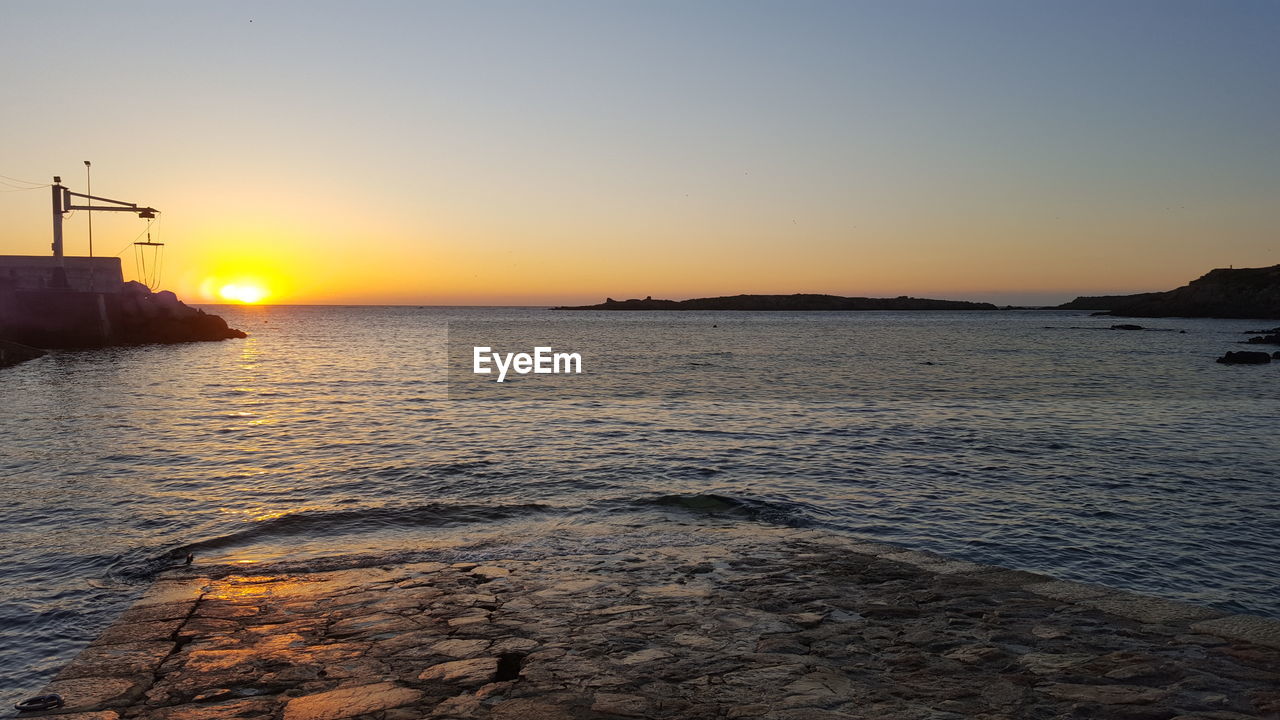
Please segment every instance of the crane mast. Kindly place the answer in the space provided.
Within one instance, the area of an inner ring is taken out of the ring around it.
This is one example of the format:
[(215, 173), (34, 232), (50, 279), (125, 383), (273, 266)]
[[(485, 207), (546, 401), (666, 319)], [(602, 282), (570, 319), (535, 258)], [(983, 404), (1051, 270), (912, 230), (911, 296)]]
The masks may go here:
[[(74, 210), (83, 210), (89, 212), (112, 211), (136, 213), (140, 218), (153, 219), (158, 211), (150, 207), (140, 207), (136, 204), (71, 191), (62, 185), (60, 176), (55, 176), (52, 189), (53, 238), (52, 249), (54, 258), (63, 258), (63, 225), (64, 213)], [(74, 204), (73, 198), (81, 198), (86, 200), (108, 203), (104, 205), (80, 205)]]

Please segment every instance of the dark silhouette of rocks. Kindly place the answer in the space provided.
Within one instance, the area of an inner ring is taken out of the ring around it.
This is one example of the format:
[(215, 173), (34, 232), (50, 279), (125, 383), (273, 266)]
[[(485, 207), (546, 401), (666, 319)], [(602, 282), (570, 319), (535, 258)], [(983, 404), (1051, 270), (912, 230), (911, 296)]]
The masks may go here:
[(1275, 334), (1269, 334), (1260, 336), (1252, 337), (1245, 341), (1245, 344), (1255, 344), (1280, 345), (1280, 333)]
[(1216, 362), (1224, 364), (1267, 364), (1271, 362), (1273, 356), (1265, 352), (1241, 351), (1237, 352), (1227, 352), (1223, 357), (1219, 358)]
[(1080, 296), (1069, 302), (1058, 306), (1053, 309), (1103, 311), (1096, 314), (1105, 314), (1112, 310), (1160, 293), (1140, 293), (1142, 294), (1105, 296)]
[(1144, 330), (1143, 326), (1132, 324), (1118, 324), (1110, 326), (1112, 330), (1124, 330), (1133, 331)]
[(1261, 268), (1215, 269), (1182, 287), (1165, 292), (1137, 294), (1126, 296), (1081, 297), (1058, 307), (1059, 309), (1102, 310), (1105, 315), (1128, 317), (1204, 317), (1227, 318), (1280, 318), (1280, 265)]
[(118, 331), (120, 344), (174, 343), (221, 340), (247, 337), (243, 331), (229, 327), (223, 318), (186, 305), (170, 291), (160, 291), (153, 293), (143, 284), (131, 281), (124, 284), (121, 294), (121, 326)]
[(0, 339), (40, 348), (82, 348), (160, 343), (165, 344), (247, 337), (244, 332), (230, 327), (222, 318), (188, 306), (169, 291), (152, 292), (140, 282), (126, 282), (114, 293), (87, 293), (52, 289), (9, 292), (0, 298)]
[(47, 353), (42, 350), (17, 343), (0, 340), (0, 368), (8, 367), (43, 356)]
[(557, 307), (556, 310), (665, 311), (717, 310), (742, 311), (860, 311), (895, 310), (999, 310), (991, 303), (914, 298), (905, 296), (894, 298), (845, 297), (820, 294), (793, 294), (789, 295), (742, 295), (692, 299), (681, 301), (654, 299), (650, 297), (620, 301), (609, 298), (599, 305)]

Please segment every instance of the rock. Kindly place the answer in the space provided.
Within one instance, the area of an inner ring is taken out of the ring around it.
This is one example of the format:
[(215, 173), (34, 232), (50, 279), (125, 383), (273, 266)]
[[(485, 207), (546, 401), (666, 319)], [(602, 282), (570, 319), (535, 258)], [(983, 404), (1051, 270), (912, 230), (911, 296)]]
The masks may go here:
[(599, 609), (591, 611), (594, 615), (613, 615), (634, 612), (651, 609), (653, 605), (619, 605)]
[(494, 720), (574, 720), (577, 716), (569, 712), (566, 708), (545, 701), (541, 701), (529, 698), (518, 698), (499, 703), (493, 707), (490, 717)]
[(1093, 659), (1093, 655), (1083, 654), (1026, 653), (1017, 660), (1031, 672), (1038, 675), (1046, 675), (1057, 674), (1067, 669), (1080, 665)]
[(1091, 685), (1060, 683), (1055, 683), (1038, 688), (1041, 692), (1060, 699), (1077, 702), (1089, 702), (1103, 704), (1148, 704), (1158, 701), (1163, 695), (1162, 690), (1130, 685)]
[[(237, 720), (274, 716), (276, 702), (272, 698), (234, 699), (211, 703), (205, 701), (213, 698), (197, 697), (189, 704), (184, 704), (162, 708), (148, 715), (148, 720)], [(235, 698), (229, 691), (225, 695)]]
[(1280, 265), (1261, 268), (1215, 269), (1182, 287), (1164, 292), (1094, 298), (1078, 298), (1059, 309), (1105, 309), (1109, 315), (1131, 317), (1174, 317), (1263, 318), (1280, 318)]
[(481, 566), (474, 568), (469, 572), (473, 575), (488, 580), (492, 580), (510, 576), (510, 570), (501, 567), (493, 566)]
[(45, 351), (19, 343), (6, 341), (0, 338), (0, 368), (8, 367), (39, 358), (47, 354)]
[(58, 680), (47, 685), (39, 694), (58, 694), (65, 700), (61, 712), (80, 710), (97, 710), (102, 708), (127, 705), (141, 697), (149, 681), (149, 677), (140, 675), (125, 677), (93, 677)]
[(1257, 344), (1280, 345), (1280, 333), (1274, 333), (1255, 337), (1252, 337), (1245, 341), (1246, 344)]
[(169, 641), (183, 623), (182, 619), (169, 620), (120, 624), (113, 626), (99, 636), (91, 645), (95, 646), (154, 641)]
[(1249, 642), (1273, 648), (1280, 648), (1280, 620), (1246, 615), (1233, 615), (1226, 617), (1199, 622), (1192, 626), (1195, 631)]
[(655, 648), (650, 648), (632, 654), (622, 659), (621, 663), (625, 665), (635, 665), (673, 657), (671, 653)]
[(478, 639), (452, 639), (443, 641), (432, 645), (429, 651), (433, 654), (443, 655), (451, 657), (464, 658), (481, 654), (490, 647), (490, 640)]
[(790, 616), (790, 620), (802, 628), (814, 628), (821, 624), (826, 617), (825, 613), (807, 612), (805, 613), (800, 613)]
[(1265, 352), (1239, 351), (1241, 352), (1227, 352), (1223, 357), (1219, 358), (1216, 362), (1224, 364), (1267, 364), (1271, 362), (1272, 356)]
[[(425, 575), (396, 563), (278, 574), (280, 565), (202, 571), (219, 579), (187, 582), (170, 575), (70, 667), (85, 675), (49, 686), (79, 704), (68, 712), (117, 708), (121, 718), (70, 718), (74, 720), (416, 720), (429, 717), (522, 720), (612, 717), (761, 718), (776, 720), (864, 717), (940, 720), (1076, 717), (1164, 720), (1174, 715), (1243, 712), (1265, 717), (1280, 710), (1280, 621), (1246, 616), (1212, 617), (1214, 611), (1110, 589), (984, 566), (981, 571), (959, 570), (945, 556), (853, 544), (814, 530), (752, 528), (747, 532), (680, 525), (678, 546), (622, 545), (621, 551), (564, 555), (541, 561), (510, 561), (517, 570), (491, 594), (477, 593), (477, 568), (504, 565), (435, 566)], [(714, 573), (674, 577), (673, 568), (714, 564)], [(162, 635), (186, 618), (174, 642), (128, 641)], [(123, 668), (156, 665), (136, 675), (112, 678)]]
[(642, 696), (608, 693), (596, 693), (591, 709), (596, 712), (632, 717), (646, 717), (649, 713), (650, 705)]
[(57, 715), (58, 720), (118, 720), (119, 714), (113, 711), (107, 710), (102, 711), (98, 711), (74, 713), (66, 713)]
[(461, 695), (444, 700), (432, 710), (431, 717), (450, 718), (472, 718), (481, 708), (481, 699), (473, 695)]
[(495, 657), (488, 657), (453, 661), (435, 665), (419, 673), (418, 679), (428, 681), (439, 681), (462, 687), (479, 687), (493, 681), (497, 672), (499, 659)]
[(1111, 329), (1116, 330), (1127, 330), (1131, 331), (1140, 330), (1144, 330), (1143, 326), (1132, 324), (1116, 324), (1111, 326)]
[(1085, 599), (1081, 601), (1082, 605), (1141, 622), (1152, 624), (1160, 623), (1165, 624), (1188, 623), (1225, 615), (1225, 613), (1197, 606), (1159, 598), (1125, 594), (1119, 594), (1098, 598)]
[(57, 680), (81, 678), (141, 675), (152, 674), (175, 647), (175, 643), (171, 641), (151, 642), (152, 641), (90, 646), (58, 674)]
[(339, 689), (291, 699), (285, 707), (282, 720), (334, 720), (377, 712), (414, 703), (424, 696), (421, 692), (389, 682)]
[(339, 638), (348, 636), (365, 637), (370, 637), (414, 630), (419, 627), (416, 623), (400, 615), (380, 613), (376, 614), (349, 618), (334, 623), (330, 630), (330, 636)]
[(943, 654), (943, 657), (967, 664), (974, 664), (1001, 657), (1006, 653), (999, 648), (987, 645), (967, 645)]
[(509, 637), (496, 641), (492, 647), (492, 654), (500, 655), (509, 653), (513, 653), (517, 654), (530, 652), (539, 646), (538, 641), (529, 638), (513, 637)]

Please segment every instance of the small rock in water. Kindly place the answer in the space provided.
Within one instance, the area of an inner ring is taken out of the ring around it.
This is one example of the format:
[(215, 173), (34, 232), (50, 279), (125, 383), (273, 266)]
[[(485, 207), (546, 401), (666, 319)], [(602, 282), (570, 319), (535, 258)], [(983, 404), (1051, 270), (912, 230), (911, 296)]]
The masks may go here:
[(1265, 352), (1240, 351), (1238, 352), (1227, 352), (1223, 357), (1219, 358), (1216, 362), (1224, 364), (1266, 364), (1270, 363), (1273, 356)]
[(1142, 330), (1145, 328), (1143, 326), (1132, 324), (1116, 324), (1111, 326), (1111, 329), (1116, 330)]

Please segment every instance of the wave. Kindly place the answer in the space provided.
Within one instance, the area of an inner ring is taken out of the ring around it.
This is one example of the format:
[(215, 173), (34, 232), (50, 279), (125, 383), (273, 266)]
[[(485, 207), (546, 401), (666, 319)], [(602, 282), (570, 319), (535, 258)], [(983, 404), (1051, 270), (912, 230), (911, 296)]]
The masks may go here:
[(461, 504), (432, 503), (426, 505), (381, 507), (346, 510), (301, 511), (257, 522), (243, 530), (199, 541), (177, 549), (175, 553), (205, 551), (265, 538), (276, 538), (302, 535), (315, 536), (326, 533), (347, 534), (358, 531), (393, 528), (446, 527), (462, 524), (491, 522), (521, 516), (547, 512), (551, 507), (535, 503), (504, 505)]
[(646, 508), (657, 507), (698, 514), (730, 517), (792, 527), (812, 527), (817, 525), (809, 509), (802, 503), (763, 500), (758, 498), (742, 498), (710, 493), (672, 494), (638, 499), (630, 502), (631, 506)]

